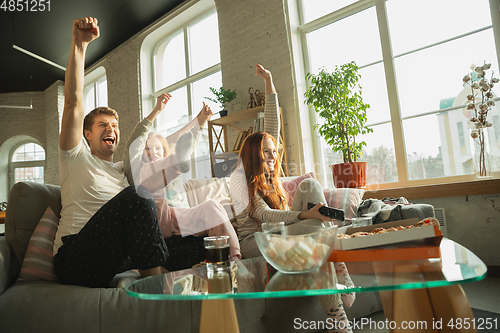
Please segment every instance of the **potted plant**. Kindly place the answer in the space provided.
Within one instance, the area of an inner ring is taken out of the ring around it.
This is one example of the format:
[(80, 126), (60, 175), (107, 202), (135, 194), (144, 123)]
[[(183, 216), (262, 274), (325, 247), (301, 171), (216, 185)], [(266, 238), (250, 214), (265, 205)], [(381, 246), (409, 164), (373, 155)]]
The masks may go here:
[(364, 103), (361, 95), (362, 89), (358, 82), (360, 76), (357, 64), (353, 61), (336, 67), (334, 71), (330, 73), (323, 69), (316, 75), (308, 73), (305, 78), (310, 81), (310, 86), (304, 94), (306, 104), (313, 107), (320, 117), (324, 119), (324, 124), (314, 124), (313, 128), (319, 131), (333, 151), (341, 153), (344, 163), (331, 165), (335, 187), (364, 187), (366, 183), (366, 162), (357, 162), (363, 152), (363, 147), (367, 146), (364, 141), (356, 142), (357, 135), (373, 132), (366, 124), (367, 119), (366, 112), (370, 105)]
[(227, 110), (225, 110), (226, 105), (230, 102), (236, 98), (236, 91), (234, 90), (232, 91), (228, 89), (227, 90), (221, 86), (219, 90), (217, 90), (211, 86), (210, 88), (209, 88), (216, 97), (214, 100), (214, 98), (206, 97), (205, 98), (215, 103), (219, 104), (222, 110), (219, 113), (221, 117), (226, 116), (227, 114)]

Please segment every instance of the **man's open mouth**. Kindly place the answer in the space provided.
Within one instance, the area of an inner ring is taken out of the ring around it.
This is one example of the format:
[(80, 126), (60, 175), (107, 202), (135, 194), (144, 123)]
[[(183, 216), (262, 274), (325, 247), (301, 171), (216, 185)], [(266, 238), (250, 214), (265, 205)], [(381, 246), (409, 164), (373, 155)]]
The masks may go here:
[(103, 142), (107, 145), (114, 145), (115, 143), (115, 138), (113, 137), (105, 137), (104, 139), (103, 137)]

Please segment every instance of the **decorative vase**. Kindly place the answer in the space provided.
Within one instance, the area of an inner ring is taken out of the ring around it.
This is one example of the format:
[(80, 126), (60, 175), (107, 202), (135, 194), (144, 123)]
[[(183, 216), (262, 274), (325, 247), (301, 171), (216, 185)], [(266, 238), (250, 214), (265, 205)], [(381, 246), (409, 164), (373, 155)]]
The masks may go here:
[(476, 178), (480, 179), (489, 178), (491, 177), (490, 152), (490, 147), (489, 142), (488, 131), (486, 127), (483, 126), (470, 129), (471, 147), (471, 151), (473, 167), (475, 172)]
[(332, 171), (334, 184), (336, 188), (361, 188), (366, 186), (366, 174), (367, 162), (354, 162), (350, 163), (345, 163), (330, 165)]

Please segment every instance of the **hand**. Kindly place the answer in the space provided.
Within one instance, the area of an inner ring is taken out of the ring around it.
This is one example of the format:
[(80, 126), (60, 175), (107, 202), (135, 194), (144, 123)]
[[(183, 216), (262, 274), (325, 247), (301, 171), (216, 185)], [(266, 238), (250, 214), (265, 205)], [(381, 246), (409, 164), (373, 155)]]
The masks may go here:
[(301, 213), (298, 216), (298, 218), (303, 219), (316, 219), (322, 221), (320, 222), (331, 221), (333, 220), (330, 217), (322, 215), (319, 211), (320, 208), (326, 205), (327, 204), (322, 203), (318, 203), (313, 207), (309, 210)]
[(72, 33), (73, 31), (73, 37), (76, 41), (88, 43), (92, 41), (100, 36), (100, 31), (98, 26), (98, 22), (96, 18), (87, 17), (75, 20), (74, 19)]
[(157, 97), (157, 100), (155, 108), (156, 109), (159, 111), (162, 111), (165, 107), (167, 103), (170, 99), (172, 96), (169, 94), (165, 93)]
[(264, 80), (268, 80), (272, 79), (272, 75), (270, 71), (266, 69), (262, 66), (259, 64), (256, 65), (256, 70), (255, 75), (260, 77), (264, 79)]
[(206, 122), (210, 120), (211, 116), (215, 115), (214, 114), (211, 110), (211, 108), (203, 102), (203, 106), (197, 117), (198, 117), (198, 119), (199, 125), (203, 127)]

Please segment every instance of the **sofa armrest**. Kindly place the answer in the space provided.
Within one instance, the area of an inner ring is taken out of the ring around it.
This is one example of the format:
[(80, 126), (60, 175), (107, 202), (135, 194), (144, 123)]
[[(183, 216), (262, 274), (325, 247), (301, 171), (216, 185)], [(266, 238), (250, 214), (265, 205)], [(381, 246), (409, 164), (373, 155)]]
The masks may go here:
[(12, 273), (13, 267), (16, 264), (13, 251), (7, 242), (5, 236), (1, 236), (0, 239), (0, 295), (4, 293), (13, 283)]

